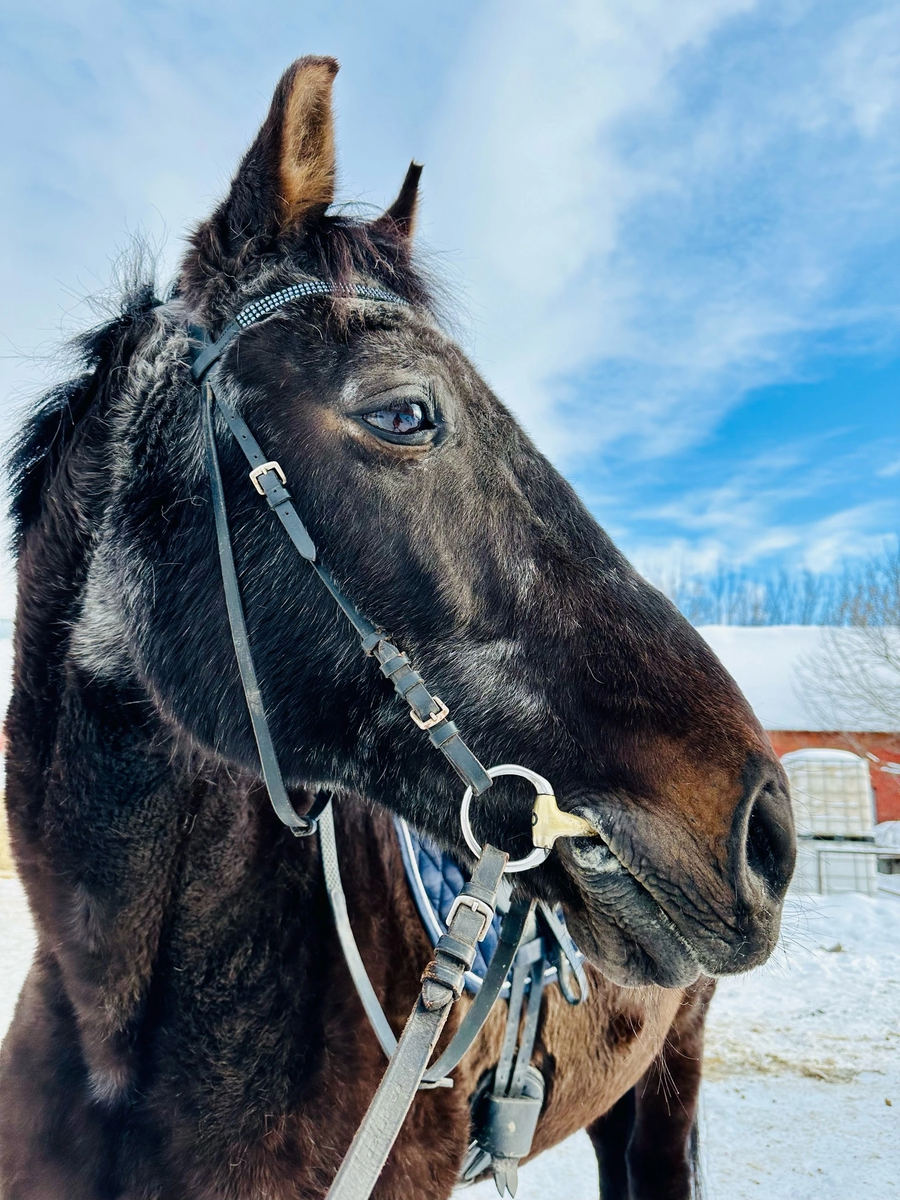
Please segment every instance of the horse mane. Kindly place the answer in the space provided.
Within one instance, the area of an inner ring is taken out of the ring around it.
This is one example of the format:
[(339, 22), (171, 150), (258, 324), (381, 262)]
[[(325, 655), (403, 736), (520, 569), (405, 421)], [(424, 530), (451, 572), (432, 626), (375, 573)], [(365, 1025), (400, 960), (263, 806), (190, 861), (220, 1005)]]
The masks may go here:
[(24, 534), (40, 513), (42, 493), (56, 471), (79, 423), (95, 403), (109, 395), (117, 372), (128, 363), (149, 324), (149, 316), (160, 303), (152, 279), (134, 277), (120, 291), (115, 314), (111, 319), (79, 335), (66, 347), (82, 369), (78, 374), (56, 385), (43, 394), (11, 443), (7, 461), (9, 510), (13, 531), (13, 549), (17, 550)]

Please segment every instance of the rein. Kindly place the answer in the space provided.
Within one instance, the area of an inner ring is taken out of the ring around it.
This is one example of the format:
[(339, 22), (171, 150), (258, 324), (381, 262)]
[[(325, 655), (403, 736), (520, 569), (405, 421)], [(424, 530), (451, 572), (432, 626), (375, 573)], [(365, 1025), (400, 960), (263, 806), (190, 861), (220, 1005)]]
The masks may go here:
[[(201, 392), (206, 458), (222, 578), (231, 635), (264, 780), (275, 814), (298, 837), (319, 833), (326, 886), (343, 952), (367, 1016), (390, 1063), (329, 1192), (326, 1200), (368, 1200), (418, 1088), (453, 1085), (445, 1075), (459, 1063), (481, 1029), (514, 964), (509, 1020), (493, 1095), (487, 1098), (498, 1110), (498, 1121), (516, 1131), (510, 1112), (530, 1126), (524, 1152), (506, 1154), (499, 1146), (499, 1161), (514, 1165), (494, 1169), (498, 1183), (515, 1186), (515, 1161), (528, 1150), (543, 1096), (542, 1081), (537, 1095), (530, 1058), (537, 1029), (544, 967), (535, 936), (522, 946), (528, 927), (534, 928), (534, 902), (515, 900), (504, 919), (497, 948), (478, 994), (444, 1053), (429, 1070), (428, 1064), (453, 1005), (464, 991), (465, 975), (493, 919), (504, 875), (528, 870), (545, 862), (558, 836), (598, 836), (585, 819), (558, 809), (551, 784), (537, 773), (512, 763), (485, 769), (460, 735), (447, 707), (426, 685), (405, 654), (346, 597), (319, 558), (314, 544), (295, 507), (280, 463), (267, 457), (241, 415), (215, 391), (209, 374), (240, 332), (294, 300), (326, 295), (406, 306), (409, 302), (387, 289), (363, 284), (338, 288), (312, 278), (258, 299), (243, 307), (214, 342), (202, 327), (189, 326), (189, 335), (197, 342), (191, 370)], [(319, 794), (307, 814), (298, 814), (290, 801), (270, 730), (251, 650), (231, 540), (214, 423), (217, 408), (250, 466), (249, 481), (277, 517), (300, 556), (308, 562), (358, 635), (362, 651), (374, 660), (409, 708), (411, 718), (445, 757), (466, 786), (461, 808), (462, 833), (477, 861), (471, 877), (455, 899), (433, 957), (422, 976), (422, 991), (397, 1043), (368, 978), (350, 926), (339, 870), (329, 793)], [(476, 842), (469, 818), (471, 801), (504, 774), (527, 778), (537, 790), (533, 814), (533, 851), (512, 863), (503, 851)], [(577, 955), (553, 913), (543, 916), (577, 973)], [(518, 1054), (513, 1062), (527, 977), (531, 983)], [(578, 977), (584, 998), (583, 972)]]

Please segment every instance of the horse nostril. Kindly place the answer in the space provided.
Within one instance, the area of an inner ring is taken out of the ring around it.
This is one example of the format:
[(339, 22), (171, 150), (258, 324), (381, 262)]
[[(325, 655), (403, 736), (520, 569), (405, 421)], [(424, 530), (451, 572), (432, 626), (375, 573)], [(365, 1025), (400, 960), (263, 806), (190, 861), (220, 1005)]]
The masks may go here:
[(748, 868), (763, 880), (773, 894), (780, 897), (786, 889), (793, 871), (795, 853), (793, 824), (790, 813), (789, 799), (785, 792), (775, 784), (769, 782), (759, 793), (752, 804), (747, 820), (745, 843), (745, 860)]

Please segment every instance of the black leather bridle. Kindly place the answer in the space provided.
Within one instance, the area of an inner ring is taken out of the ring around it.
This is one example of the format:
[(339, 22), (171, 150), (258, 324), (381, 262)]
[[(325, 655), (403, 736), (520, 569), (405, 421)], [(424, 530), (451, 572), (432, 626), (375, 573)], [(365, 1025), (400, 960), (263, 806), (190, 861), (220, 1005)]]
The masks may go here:
[(189, 332), (200, 344), (192, 365), (192, 376), (201, 385), (207, 459), (223, 582), (235, 651), (261, 762), (263, 777), (276, 814), (298, 837), (316, 832), (315, 816), (297, 814), (288, 797), (263, 706), (250, 647), (232, 549), (214, 428), (214, 406), (218, 408), (251, 468), (250, 480), (280, 521), (299, 555), (308, 561), (361, 640), (362, 652), (376, 659), (382, 671), (409, 706), (412, 718), (444, 755), (464, 782), (478, 795), (489, 788), (493, 780), (463, 740), (444, 703), (431, 694), (407, 658), (341, 591), (327, 568), (318, 560), (316, 548), (294, 505), (281, 464), (266, 457), (243, 418), (215, 392), (207, 375), (239, 333), (265, 316), (298, 299), (315, 296), (336, 296), (403, 305), (408, 302), (384, 289), (360, 284), (339, 290), (317, 279), (294, 285), (246, 305), (213, 343), (203, 329), (193, 325)]
[[(502, 774), (523, 774), (535, 784), (539, 801), (554, 801), (549, 783), (525, 768), (504, 765), (487, 771), (465, 742), (442, 700), (431, 693), (405, 654), (344, 595), (327, 568), (318, 559), (317, 550), (294, 505), (281, 464), (265, 455), (247, 424), (230, 403), (216, 393), (210, 374), (238, 333), (293, 301), (314, 297), (334, 297), (406, 306), (409, 302), (383, 287), (367, 285), (336, 286), (311, 278), (256, 300), (243, 307), (215, 341), (200, 326), (190, 325), (187, 332), (196, 343), (191, 370), (201, 392), (206, 457), (223, 585), (231, 634), (266, 788), (278, 818), (298, 837), (320, 832), (327, 886), (342, 947), (362, 1002), (390, 1061), (382, 1082), (333, 1184), (326, 1200), (367, 1200), (419, 1087), (447, 1084), (443, 1076), (459, 1062), (481, 1028), (515, 958), (533, 908), (528, 902), (515, 902), (503, 924), (499, 945), (480, 992), (450, 1044), (430, 1071), (427, 1066), (453, 1004), (463, 992), (465, 972), (474, 961), (475, 949), (493, 918), (503, 874), (527, 869), (545, 861), (553, 844), (535, 840), (535, 850), (511, 864), (506, 854), (489, 845), (477, 846), (468, 823), (468, 804)], [(399, 1042), (395, 1041), (363, 967), (349, 924), (339, 876), (328, 792), (320, 794), (307, 814), (298, 814), (290, 801), (270, 730), (253, 659), (233, 553), (215, 432), (217, 408), (250, 466), (249, 479), (281, 523), (298, 553), (308, 562), (360, 638), (362, 652), (376, 660), (382, 672), (409, 707), (412, 720), (443, 754), (467, 787), (462, 810), (464, 836), (478, 859), (471, 877), (458, 896), (423, 978), (421, 992)], [(586, 821), (557, 811), (556, 836), (586, 835)], [(535, 988), (530, 1005), (533, 1044), (540, 998)]]

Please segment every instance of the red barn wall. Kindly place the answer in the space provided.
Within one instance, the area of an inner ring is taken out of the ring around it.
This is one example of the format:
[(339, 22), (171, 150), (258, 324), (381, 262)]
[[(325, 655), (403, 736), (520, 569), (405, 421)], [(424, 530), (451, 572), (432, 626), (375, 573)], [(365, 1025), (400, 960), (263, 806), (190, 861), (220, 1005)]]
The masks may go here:
[(900, 774), (889, 773), (880, 768), (886, 763), (900, 763), (900, 734), (796, 731), (767, 731), (772, 745), (779, 757), (790, 751), (813, 747), (847, 750), (863, 757), (874, 755), (877, 761), (870, 760), (870, 773), (875, 797), (877, 821), (900, 820)]

